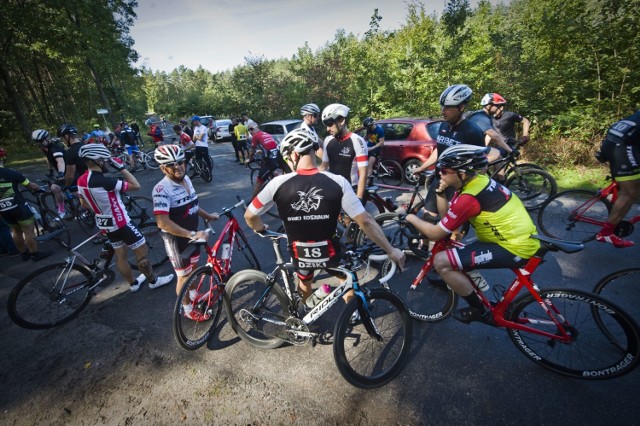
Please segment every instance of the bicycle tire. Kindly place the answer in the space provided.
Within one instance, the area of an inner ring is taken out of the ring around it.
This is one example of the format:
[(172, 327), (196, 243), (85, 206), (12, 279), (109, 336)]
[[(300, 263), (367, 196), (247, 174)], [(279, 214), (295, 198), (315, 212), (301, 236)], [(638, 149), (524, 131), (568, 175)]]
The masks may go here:
[[(617, 377), (632, 371), (637, 365), (640, 355), (640, 331), (637, 324), (627, 314), (614, 304), (594, 294), (577, 290), (546, 289), (540, 292), (547, 308), (557, 312), (556, 318), (575, 339), (568, 344), (521, 330), (511, 328), (507, 330), (511, 340), (525, 356), (543, 367), (569, 377), (585, 379), (607, 379)], [(549, 317), (530, 293), (520, 297), (514, 301), (505, 316), (509, 320), (553, 334), (558, 332), (556, 325), (549, 322)]]
[[(223, 303), (222, 294), (224, 290), (223, 285), (219, 277), (213, 273), (211, 266), (205, 265), (196, 269), (191, 275), (183, 287), (175, 303), (173, 317), (173, 334), (181, 347), (187, 350), (196, 350), (208, 342), (219, 320)], [(202, 313), (206, 319), (198, 322), (185, 317), (183, 311), (182, 301), (186, 298), (190, 299), (189, 294), (190, 290), (196, 290), (198, 294), (195, 299), (191, 301), (192, 308)]]
[[(357, 387), (369, 389), (384, 386), (400, 373), (408, 358), (412, 341), (412, 321), (400, 297), (385, 289), (378, 288), (365, 292), (368, 308), (364, 309), (362, 300), (356, 296), (348, 303), (339, 316), (335, 326), (333, 348), (335, 362), (342, 376), (351, 384)], [(355, 311), (359, 311), (361, 319), (353, 324), (351, 318)]]
[(155, 159), (155, 150), (150, 150), (143, 153), (144, 157), (143, 156), (143, 161), (149, 169), (151, 169), (155, 170), (159, 168), (159, 165)]
[(535, 210), (541, 207), (543, 203), (557, 192), (557, 184), (554, 178), (548, 172), (538, 169), (525, 169), (519, 172), (515, 172), (505, 181), (505, 186), (518, 196), (528, 211)]
[(519, 163), (514, 166), (509, 167), (505, 173), (505, 180), (511, 177), (513, 173), (517, 173), (517, 170), (530, 169), (534, 169), (546, 171), (544, 168), (534, 163)]
[[(40, 195), (40, 201), (43, 207), (50, 210), (57, 211), (57, 204), (55, 200), (55, 198), (52, 192), (46, 192), (46, 193)], [(37, 202), (34, 201), (34, 205), (37, 205)]]
[[(89, 289), (93, 280), (93, 275), (86, 267), (76, 264), (70, 266), (64, 262), (62, 263), (48, 265), (35, 271), (24, 278), (14, 287), (9, 296), (7, 306), (9, 316), (18, 326), (29, 329), (45, 329), (66, 323), (77, 316), (88, 304), (93, 294)], [(60, 294), (58, 281), (67, 270), (70, 281), (67, 284), (64, 295)]]
[(273, 349), (281, 346), (285, 341), (275, 336), (278, 326), (267, 321), (260, 321), (264, 315), (268, 315), (270, 319), (277, 318), (283, 321), (288, 317), (288, 298), (278, 284), (269, 285), (266, 274), (260, 271), (244, 270), (233, 275), (226, 284), (224, 293), (226, 316), (232, 328), (241, 339), (251, 345), (263, 349)]
[(150, 197), (142, 196), (130, 196), (123, 201), (128, 215), (132, 223), (137, 227), (149, 223), (155, 224), (155, 218), (153, 214), (153, 201)]
[(232, 270), (242, 271), (246, 269), (261, 270), (261, 265), (256, 255), (243, 232), (239, 229), (236, 234), (235, 243), (235, 249), (233, 253), (234, 257), (232, 259)]
[[(407, 247), (406, 240), (401, 232), (398, 213), (390, 212), (378, 214), (373, 218), (382, 229), (385, 236), (392, 246), (403, 250)], [(368, 243), (370, 240), (362, 230), (358, 227), (357, 233), (355, 238), (356, 246), (359, 247)]]
[[(606, 198), (598, 198), (597, 193), (585, 190), (569, 190), (557, 194), (547, 200), (538, 212), (538, 225), (541, 231), (547, 236), (558, 239), (585, 242), (591, 241), (606, 222), (611, 210), (611, 204)], [(581, 210), (580, 215), (593, 223), (575, 220), (576, 216), (574, 212), (577, 208)], [(587, 205), (588, 201), (593, 204)]]
[(71, 238), (69, 230), (54, 210), (46, 209), (41, 212), (41, 224), (43, 232), (42, 234), (37, 230), (37, 235), (46, 235), (47, 234), (61, 230), (61, 231), (57, 236), (52, 238), (57, 244), (66, 249), (70, 247), (71, 242)]
[(616, 271), (607, 275), (599, 280), (592, 291), (596, 294), (614, 303), (631, 315), (636, 322), (640, 321), (640, 315), (637, 314), (640, 303), (640, 267), (635, 267)]
[(259, 173), (259, 169), (251, 169), (250, 178), (251, 186), (254, 187), (257, 176)]
[(404, 181), (404, 170), (402, 166), (397, 161), (390, 159), (380, 159), (380, 167), (378, 167), (378, 174), (377, 178), (383, 183), (389, 185), (396, 186), (400, 186)]
[(201, 165), (201, 169), (199, 174), (203, 181), (209, 184), (212, 180), (212, 169), (209, 169), (207, 165), (203, 162)]
[[(167, 262), (168, 258), (161, 232), (155, 223), (149, 222), (136, 228), (144, 235), (148, 250), (148, 254), (147, 256), (151, 263), (152, 268), (158, 267)], [(128, 262), (132, 269), (139, 270), (136, 257), (131, 250)]]

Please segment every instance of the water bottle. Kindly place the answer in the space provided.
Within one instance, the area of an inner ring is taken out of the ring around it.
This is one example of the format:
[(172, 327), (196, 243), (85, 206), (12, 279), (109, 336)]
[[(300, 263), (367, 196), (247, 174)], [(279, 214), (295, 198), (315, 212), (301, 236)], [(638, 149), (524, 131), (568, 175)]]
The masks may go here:
[(222, 244), (221, 259), (224, 260), (225, 260), (229, 259), (230, 255), (230, 244), (228, 243), (224, 243)]
[(311, 309), (318, 305), (325, 297), (331, 293), (331, 288), (328, 284), (323, 284), (310, 296), (308, 298), (305, 303), (307, 307)]
[(41, 216), (39, 211), (30, 204), (27, 204), (27, 205), (34, 215), (36, 221), (40, 222), (41, 220)]
[(473, 271), (468, 271), (467, 274), (474, 282), (478, 288), (480, 290), (484, 292), (488, 291), (490, 287), (489, 283), (486, 280), (477, 270), (471, 270)]

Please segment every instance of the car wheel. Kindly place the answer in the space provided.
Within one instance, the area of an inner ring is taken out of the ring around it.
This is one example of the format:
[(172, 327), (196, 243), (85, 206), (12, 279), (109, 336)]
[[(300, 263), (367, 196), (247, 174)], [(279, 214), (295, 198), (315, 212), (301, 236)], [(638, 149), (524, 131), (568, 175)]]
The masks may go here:
[(413, 170), (414, 170), (422, 165), (422, 161), (415, 159), (410, 159), (404, 163), (403, 169), (405, 177), (405, 181), (411, 184), (415, 184), (418, 178), (418, 177), (413, 175)]

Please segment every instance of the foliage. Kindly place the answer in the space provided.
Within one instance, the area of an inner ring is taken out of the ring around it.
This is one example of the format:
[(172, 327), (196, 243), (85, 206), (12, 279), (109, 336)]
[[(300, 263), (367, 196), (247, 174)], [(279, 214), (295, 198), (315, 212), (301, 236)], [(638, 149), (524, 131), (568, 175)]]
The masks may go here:
[(28, 133), (32, 128), (46, 126), (50, 128), (64, 120), (87, 126), (99, 107), (108, 107), (116, 116), (140, 117), (146, 109), (175, 120), (195, 114), (229, 117), (245, 112), (258, 121), (297, 117), (299, 106), (312, 101), (322, 106), (338, 101), (351, 107), (351, 121), (357, 123), (366, 116), (437, 116), (440, 112), (437, 101), (440, 93), (450, 84), (466, 83), (475, 90), (471, 108), (478, 108), (480, 99), (485, 92), (499, 92), (509, 100), (509, 108), (532, 119), (532, 139), (526, 154), (537, 161), (560, 165), (593, 164), (592, 155), (610, 122), (632, 112), (640, 102), (640, 0), (513, 0), (507, 4), (494, 5), (484, 0), (471, 9), (468, 0), (447, 0), (441, 13), (425, 10), (425, 5), (415, 0), (407, 2), (406, 22), (396, 31), (381, 31), (384, 16), (375, 8), (368, 18), (369, 28), (362, 37), (339, 29), (333, 39), (314, 52), (306, 43), (291, 57), (275, 60), (249, 54), (244, 63), (229, 71), (213, 73), (202, 68), (192, 70), (182, 66), (169, 73), (131, 67), (137, 55), (127, 30), (135, 18), (136, 0), (5, 0), (0, 21), (0, 49), (4, 60), (0, 72), (4, 83), (0, 105), (0, 122), (3, 134)]

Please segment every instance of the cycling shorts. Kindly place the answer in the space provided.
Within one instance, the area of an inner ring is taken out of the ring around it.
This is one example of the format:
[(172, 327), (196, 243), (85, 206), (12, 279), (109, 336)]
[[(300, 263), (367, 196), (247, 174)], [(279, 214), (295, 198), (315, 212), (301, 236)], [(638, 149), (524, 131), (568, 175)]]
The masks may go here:
[(188, 276), (199, 262), (201, 246), (189, 244), (189, 239), (175, 236), (164, 232), (161, 233), (168, 257), (178, 277)]
[(368, 158), (374, 158), (379, 159), (381, 154), (381, 149), (375, 149), (377, 150), (369, 151), (368, 154)]
[(640, 146), (636, 145), (629, 145), (618, 143), (605, 139), (602, 143), (600, 150), (601, 156), (609, 162), (611, 175), (618, 181), (635, 180), (640, 179)]
[(129, 221), (126, 225), (114, 231), (107, 232), (107, 236), (114, 249), (117, 249), (126, 245), (128, 247), (134, 250), (142, 246), (146, 242), (143, 234)]
[(12, 209), (3, 211), (0, 214), (7, 224), (11, 226), (22, 225), (28, 225), (34, 222), (34, 214), (30, 208), (24, 203), (22, 203)]
[(264, 164), (260, 169), (259, 173), (257, 177), (257, 183), (262, 183), (270, 179), (274, 176), (273, 172), (277, 170), (279, 166), (276, 158), (268, 158), (264, 160)]
[(184, 150), (185, 157), (185, 161), (188, 163), (194, 156), (195, 155), (195, 151), (193, 150)]
[(136, 145), (125, 145), (125, 147), (127, 151), (128, 154), (131, 155), (134, 153), (132, 152), (139, 152), (138, 146)]
[(460, 248), (447, 249), (446, 253), (451, 264), (454, 270), (458, 270), (467, 271), (477, 269), (490, 269), (515, 268), (525, 266), (529, 259), (524, 259), (510, 252), (498, 244), (477, 241)]

